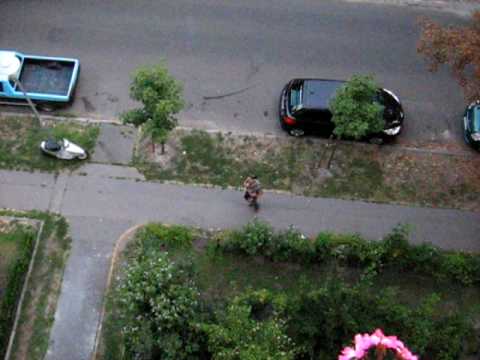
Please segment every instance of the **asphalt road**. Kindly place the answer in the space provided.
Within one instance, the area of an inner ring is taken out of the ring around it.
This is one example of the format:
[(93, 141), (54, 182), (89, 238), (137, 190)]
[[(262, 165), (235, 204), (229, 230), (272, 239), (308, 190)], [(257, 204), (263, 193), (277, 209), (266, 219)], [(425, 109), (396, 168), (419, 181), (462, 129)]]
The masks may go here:
[(173, 74), (183, 82), (187, 106), (180, 116), (182, 125), (235, 130), (279, 133), (277, 103), (280, 89), (291, 77), (347, 78), (356, 73), (372, 73), (383, 86), (395, 91), (405, 104), (407, 120), (402, 140), (450, 138), (461, 143), (461, 117), (464, 106), (461, 90), (445, 71), (430, 74), (415, 49), (419, 31), (417, 19), (425, 14), (447, 24), (460, 24), (466, 20), (456, 16), (417, 8), (317, 0), (244, 0), (239, 2), (219, 0), (178, 0), (172, 1), (132, 0), (67, 0), (49, 1), (27, 0), (2, 0), (2, 20), (0, 24), (0, 47), (14, 49), (28, 53), (76, 57), (81, 60), (82, 70), (75, 103), (69, 111), (84, 115), (112, 118), (134, 105), (128, 96), (130, 74), (141, 64), (152, 64), (164, 57)]

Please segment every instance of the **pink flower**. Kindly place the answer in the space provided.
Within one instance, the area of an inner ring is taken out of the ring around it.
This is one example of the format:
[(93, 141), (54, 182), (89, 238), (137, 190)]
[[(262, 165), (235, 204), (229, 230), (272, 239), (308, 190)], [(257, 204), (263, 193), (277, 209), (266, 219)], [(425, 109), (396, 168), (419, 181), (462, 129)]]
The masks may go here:
[(357, 357), (356, 355), (357, 355), (355, 351), (352, 347), (345, 347), (342, 351), (338, 358), (338, 360), (348, 360), (353, 359)]
[(368, 350), (373, 347), (376, 347), (383, 352), (389, 349), (395, 352), (398, 358), (402, 360), (418, 360), (418, 357), (412, 354), (408, 348), (406, 348), (402, 341), (398, 340), (397, 336), (385, 336), (381, 329), (376, 329), (375, 332), (370, 335), (366, 334), (357, 334), (354, 339), (355, 347), (348, 347), (344, 348), (337, 360), (344, 360), (361, 359), (368, 354)]

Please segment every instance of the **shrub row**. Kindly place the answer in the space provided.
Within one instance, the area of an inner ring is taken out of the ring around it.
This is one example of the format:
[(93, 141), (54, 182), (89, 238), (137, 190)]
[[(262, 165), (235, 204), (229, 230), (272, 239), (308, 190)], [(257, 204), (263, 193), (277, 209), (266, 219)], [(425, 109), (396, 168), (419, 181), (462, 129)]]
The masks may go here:
[[(113, 295), (120, 315), (123, 346), (118, 355), (109, 354), (109, 358), (162, 359), (201, 359), (246, 360), (269, 359), (291, 360), (296, 359), (333, 359), (345, 345), (349, 345), (355, 334), (370, 332), (377, 328), (383, 329), (386, 334), (394, 334), (404, 341), (411, 350), (425, 359), (443, 360), (460, 358), (465, 351), (465, 342), (475, 342), (471, 325), (462, 314), (441, 314), (438, 307), (440, 298), (434, 294), (415, 308), (398, 303), (398, 294), (392, 289), (377, 291), (367, 282), (361, 282), (351, 288), (337, 279), (331, 279), (319, 288), (301, 291), (288, 297), (284, 294), (267, 290), (249, 290), (233, 299), (227, 299), (221, 304), (213, 303), (200, 295), (194, 281), (195, 270), (190, 261), (182, 259), (171, 260), (166, 252), (148, 251), (131, 260)], [(478, 342), (472, 348), (478, 348)]]
[(19, 227), (11, 233), (2, 236), (9, 237), (17, 243), (17, 248), (16, 259), (12, 262), (7, 271), (6, 282), (7, 285), (1, 298), (0, 309), (0, 357), (2, 357), (5, 353), (14, 319), (18, 301), (22, 290), (24, 280), (31, 258), (34, 246), (35, 233), (32, 228)]
[(408, 228), (404, 226), (397, 227), (381, 241), (368, 241), (357, 235), (341, 235), (325, 232), (319, 233), (313, 240), (307, 237), (293, 227), (281, 232), (275, 232), (270, 225), (256, 220), (245, 225), (242, 229), (224, 232), (217, 235), (211, 245), (215, 251), (239, 253), (252, 256), (261, 255), (275, 262), (281, 262), (285, 261), (306, 264), (322, 263), (333, 260), (351, 266), (360, 267), (377, 273), (387, 266), (392, 266), (402, 270), (412, 270), (426, 275), (458, 281), (466, 285), (476, 284), (480, 283), (480, 255), (451, 251), (445, 251), (429, 244), (413, 245), (408, 242)]

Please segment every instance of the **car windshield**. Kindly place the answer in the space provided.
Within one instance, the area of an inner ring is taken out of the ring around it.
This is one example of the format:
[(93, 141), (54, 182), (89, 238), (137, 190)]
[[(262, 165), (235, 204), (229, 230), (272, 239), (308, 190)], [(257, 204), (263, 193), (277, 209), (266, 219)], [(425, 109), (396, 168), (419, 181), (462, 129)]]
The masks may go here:
[(302, 94), (303, 88), (301, 84), (293, 84), (290, 90), (289, 103), (289, 108), (291, 112), (295, 112), (301, 109), (302, 107)]
[(476, 106), (473, 111), (472, 121), (471, 126), (472, 124), (472, 132), (475, 133), (480, 133), (480, 106)]

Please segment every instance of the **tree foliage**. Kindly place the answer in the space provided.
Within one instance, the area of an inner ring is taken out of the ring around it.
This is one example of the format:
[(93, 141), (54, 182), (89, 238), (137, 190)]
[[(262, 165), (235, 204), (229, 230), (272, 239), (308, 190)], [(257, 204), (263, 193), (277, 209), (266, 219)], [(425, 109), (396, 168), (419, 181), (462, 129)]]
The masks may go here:
[(436, 71), (441, 64), (447, 64), (451, 69), (452, 73), (464, 90), (465, 96), (468, 100), (472, 100), (480, 98), (480, 10), (473, 13), (471, 21), (469, 25), (462, 27), (443, 27), (439, 24), (427, 19), (421, 19), (422, 33), (418, 44), (417, 51), (424, 56), (430, 62), (429, 67), (431, 71)]
[(177, 121), (174, 116), (183, 108), (182, 87), (169, 73), (163, 62), (151, 67), (143, 67), (137, 70), (134, 76), (133, 81), (130, 87), (130, 97), (133, 99), (142, 103), (144, 107), (135, 109), (125, 112), (122, 116), (123, 123), (130, 123), (136, 126), (144, 124), (145, 133), (151, 135), (152, 143), (157, 142), (164, 144), (169, 133), (176, 125)]
[(365, 76), (355, 75), (346, 84), (337, 91), (336, 96), (330, 101), (330, 108), (333, 115), (332, 120), (335, 125), (334, 134), (341, 138), (348, 138), (359, 139), (369, 134), (379, 132), (384, 129), (383, 106), (375, 101), (378, 87), (371, 76)]

